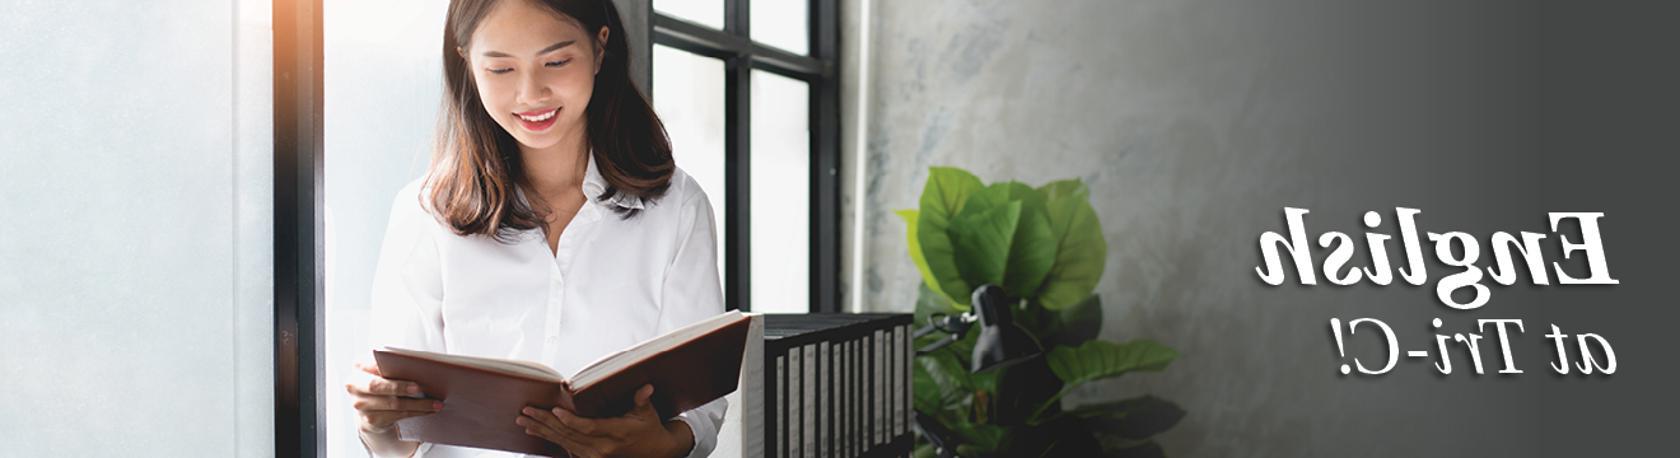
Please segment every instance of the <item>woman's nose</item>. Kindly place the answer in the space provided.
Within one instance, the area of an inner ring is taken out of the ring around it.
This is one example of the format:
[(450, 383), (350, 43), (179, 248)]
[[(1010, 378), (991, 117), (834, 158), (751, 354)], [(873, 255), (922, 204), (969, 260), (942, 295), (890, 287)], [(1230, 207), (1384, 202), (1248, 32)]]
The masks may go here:
[(519, 89), (519, 103), (530, 108), (537, 108), (537, 102), (545, 101), (549, 96), (548, 89), (533, 73), (527, 72), (521, 77)]

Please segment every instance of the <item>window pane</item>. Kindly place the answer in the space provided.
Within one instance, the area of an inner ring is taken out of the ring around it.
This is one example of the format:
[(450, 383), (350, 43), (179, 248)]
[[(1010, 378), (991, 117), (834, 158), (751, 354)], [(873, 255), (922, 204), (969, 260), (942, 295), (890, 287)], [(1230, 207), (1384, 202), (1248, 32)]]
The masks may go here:
[(676, 164), (696, 180), (707, 195), (712, 205), (717, 226), (720, 279), (726, 280), (723, 268), (726, 254), (722, 243), (723, 225), (726, 220), (724, 139), (725, 127), (724, 70), (723, 61), (656, 44), (653, 51), (654, 84), (654, 105), (671, 139)]
[(404, 185), (422, 176), (429, 161), (442, 95), (441, 38), (448, 0), (366, 0), (353, 2), (323, 1), (323, 172), (325, 340), (324, 387), (328, 456), (367, 456), (356, 433), (356, 415), (344, 386), (355, 374), (352, 361), (366, 358), (372, 280), (394, 197)]
[(0, 457), (108, 456), (271, 456), (275, 453), (273, 125), (273, 35), (269, 1), (238, 0), (218, 2), (0, 2), (0, 198), (0, 316)]
[(809, 312), (810, 200), (809, 90), (806, 82), (762, 71), (754, 71), (752, 75), (751, 156), (751, 229), (752, 305), (755, 312)]
[(724, 26), (724, 15), (723, 0), (655, 0), (652, 5), (657, 12), (721, 30)]
[(755, 1), (750, 3), (750, 33), (753, 40), (798, 54), (808, 54), (809, 43), (808, 0), (778, 0), (776, 1)]

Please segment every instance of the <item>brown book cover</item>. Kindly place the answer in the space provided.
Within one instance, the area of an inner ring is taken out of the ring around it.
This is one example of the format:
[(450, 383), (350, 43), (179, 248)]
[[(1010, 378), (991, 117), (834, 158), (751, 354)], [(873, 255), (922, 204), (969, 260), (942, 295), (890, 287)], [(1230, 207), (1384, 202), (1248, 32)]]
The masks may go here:
[(444, 408), (437, 413), (399, 420), (398, 425), (403, 440), (502, 450), (522, 453), (564, 457), (569, 455), (558, 445), (528, 434), (515, 421), (524, 406), (561, 407), (585, 417), (616, 417), (632, 409), (634, 393), (645, 383), (655, 386), (651, 402), (662, 418), (668, 419), (735, 391), (753, 315), (731, 311), (643, 342), (595, 361), (567, 379), (546, 366), (533, 362), (437, 353), (388, 347), (374, 351), (375, 359), (384, 378), (417, 382), (427, 397), (444, 401)]

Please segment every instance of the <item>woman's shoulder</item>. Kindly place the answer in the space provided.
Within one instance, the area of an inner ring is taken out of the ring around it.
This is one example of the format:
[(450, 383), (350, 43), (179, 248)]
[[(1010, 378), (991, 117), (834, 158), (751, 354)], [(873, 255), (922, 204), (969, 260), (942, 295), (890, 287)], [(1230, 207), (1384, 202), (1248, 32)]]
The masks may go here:
[(391, 225), (395, 226), (399, 225), (416, 228), (424, 228), (434, 226), (439, 223), (430, 204), (430, 194), (425, 177), (419, 177), (410, 181), (397, 191), (392, 199), (389, 217)]
[(673, 173), (668, 187), (663, 195), (659, 197), (656, 204), (647, 209), (651, 213), (678, 215), (689, 212), (700, 207), (710, 208), (709, 198), (701, 185), (694, 178), (678, 166)]

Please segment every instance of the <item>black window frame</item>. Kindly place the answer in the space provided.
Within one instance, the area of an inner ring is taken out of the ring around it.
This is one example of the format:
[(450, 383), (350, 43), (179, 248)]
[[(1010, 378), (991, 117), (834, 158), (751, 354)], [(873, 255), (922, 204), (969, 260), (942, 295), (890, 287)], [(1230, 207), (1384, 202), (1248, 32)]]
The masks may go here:
[(323, 206), (322, 196), (323, 144), (323, 93), (322, 0), (274, 0), (272, 4), (273, 58), (273, 124), (274, 286), (273, 297), (274, 325), (275, 453), (283, 457), (316, 457), (325, 455), (324, 410), (321, 397), (324, 373)]
[[(751, 22), (749, 0), (724, 0), (724, 26), (721, 30), (649, 9), (648, 19), (652, 37), (643, 51), (650, 57), (655, 44), (721, 60), (724, 65), (725, 115), (725, 204), (727, 215), (722, 215), (724, 250), (725, 301), (727, 308), (751, 311), (751, 172), (751, 71), (760, 70), (803, 81), (809, 84), (810, 169), (809, 173), (810, 233), (808, 312), (841, 313), (839, 283), (839, 196), (840, 192), (839, 89), (839, 13), (837, 0), (808, 0), (808, 55), (797, 54), (752, 40), (749, 27)], [(658, 97), (649, 83), (650, 96)]]

